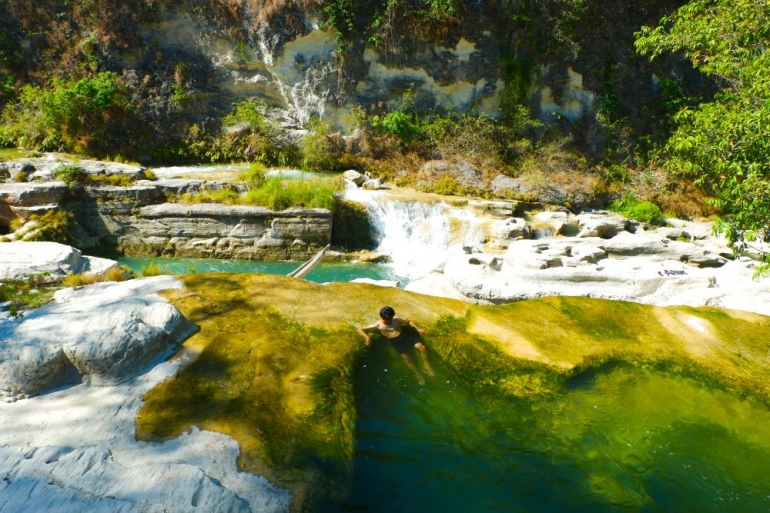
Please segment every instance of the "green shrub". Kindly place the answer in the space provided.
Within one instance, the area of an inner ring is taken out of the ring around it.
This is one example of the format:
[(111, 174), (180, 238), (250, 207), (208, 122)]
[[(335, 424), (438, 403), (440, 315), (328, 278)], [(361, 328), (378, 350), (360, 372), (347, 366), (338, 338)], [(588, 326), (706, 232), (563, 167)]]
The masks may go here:
[(428, 185), (419, 186), (419, 191), (446, 195), (462, 195), (467, 192), (459, 183), (454, 176), (448, 175), (444, 175), (433, 181)]
[(618, 213), (628, 218), (641, 222), (662, 226), (667, 224), (666, 217), (658, 206), (651, 202), (638, 200), (633, 194), (629, 194), (610, 205), (609, 209)]
[(52, 174), (57, 179), (65, 182), (70, 187), (71, 187), (77, 184), (84, 184), (88, 178), (88, 175), (83, 168), (75, 164), (64, 164), (53, 170)]
[(39, 226), (29, 237), (25, 237), (24, 240), (33, 241), (47, 241), (64, 243), (68, 243), (68, 232), (74, 218), (72, 213), (60, 210), (50, 211), (41, 216), (35, 214), (30, 216), (30, 220), (38, 220)]
[(371, 120), (372, 126), (381, 131), (396, 136), (404, 142), (408, 144), (412, 143), (415, 139), (422, 135), (420, 123), (415, 115), (402, 109), (396, 111), (390, 112), (381, 117), (377, 115), (373, 116)]
[(335, 170), (340, 168), (339, 163), (340, 157), (342, 153), (342, 149), (336, 145), (330, 136), (330, 126), (327, 120), (316, 120), (311, 125), (311, 130), (302, 138), (300, 149), (302, 156), (302, 165), (303, 169), (319, 170)]
[(206, 191), (194, 194), (190, 194), (188, 193), (181, 196), (180, 201), (182, 203), (210, 203), (233, 204), (238, 203), (241, 197), (239, 193), (229, 188), (225, 188), (212, 191)]
[(151, 261), (145, 266), (141, 267), (141, 276), (145, 277), (160, 276), (158, 275), (169, 274), (167, 271), (153, 261)]
[(266, 180), (266, 169), (264, 165), (258, 162), (250, 164), (248, 171), (242, 172), (237, 176), (238, 181), (244, 182), (248, 184), (250, 188), (257, 188), (263, 186)]
[(52, 295), (52, 290), (47, 287), (38, 285), (33, 277), (27, 280), (16, 280), (4, 282), (0, 282), (0, 303), (11, 302), (8, 308), (12, 317), (17, 318), (22, 317), (20, 309), (27, 309), (36, 308), (50, 302)]
[(82, 139), (92, 138), (99, 134), (104, 135), (106, 127), (116, 120), (123, 119), (129, 104), (128, 94), (114, 72), (103, 72), (92, 78), (84, 78), (77, 80), (56, 79), (47, 87), (27, 85), (21, 89), (17, 103), (9, 106), (3, 112), (3, 122), (12, 135), (17, 145), (29, 148), (37, 148), (47, 151), (76, 150)]

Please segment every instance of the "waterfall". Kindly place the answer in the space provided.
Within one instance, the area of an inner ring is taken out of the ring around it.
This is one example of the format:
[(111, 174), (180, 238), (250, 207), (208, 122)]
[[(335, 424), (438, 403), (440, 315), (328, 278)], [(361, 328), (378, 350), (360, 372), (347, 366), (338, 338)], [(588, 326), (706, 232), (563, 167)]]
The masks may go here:
[(471, 212), (440, 202), (425, 202), (399, 199), (380, 192), (357, 190), (348, 190), (345, 195), (347, 199), (363, 204), (368, 208), (373, 226), (377, 231), (380, 241), (377, 251), (391, 257), (394, 272), (398, 275), (416, 279), (426, 275), (442, 263), (449, 248), (456, 244), (479, 246), (482, 238), (481, 221)]

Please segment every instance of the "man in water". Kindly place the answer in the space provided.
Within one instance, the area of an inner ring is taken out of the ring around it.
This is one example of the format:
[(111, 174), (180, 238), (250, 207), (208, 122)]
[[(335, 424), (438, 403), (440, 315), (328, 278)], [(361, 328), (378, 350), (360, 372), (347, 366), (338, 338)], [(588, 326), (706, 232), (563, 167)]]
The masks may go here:
[[(408, 352), (412, 346), (419, 351), (423, 364), (423, 371), (432, 377), (434, 373), (429, 364), (426, 346), (422, 343), (419, 335), (428, 331), (418, 328), (411, 320), (395, 317), (395, 310), (389, 306), (385, 306), (380, 311), (380, 320), (368, 326), (358, 328), (357, 332), (364, 337), (367, 346), (371, 345), (371, 337), (365, 332), (375, 329), (379, 330), (382, 335), (388, 339), (391, 345), (402, 358), (409, 369), (413, 371), (421, 385), (425, 385), (425, 380), (419, 372)], [(407, 326), (415, 330), (404, 330)]]

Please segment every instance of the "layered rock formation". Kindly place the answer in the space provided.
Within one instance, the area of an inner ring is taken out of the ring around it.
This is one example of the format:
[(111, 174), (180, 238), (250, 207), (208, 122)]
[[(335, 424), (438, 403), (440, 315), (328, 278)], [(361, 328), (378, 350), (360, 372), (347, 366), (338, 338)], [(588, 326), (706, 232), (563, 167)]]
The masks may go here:
[[(277, 212), (261, 207), (167, 203), (183, 194), (218, 190), (232, 185), (215, 181), (171, 179), (153, 181), (140, 180), (129, 186), (91, 185), (69, 187), (61, 181), (50, 181), (53, 170), (62, 163), (39, 158), (35, 163), (12, 163), (6, 166), (15, 177), (25, 166), (34, 182), (0, 183), (0, 227), (10, 232), (12, 222), (24, 223), (33, 215), (63, 209), (73, 213), (77, 225), (70, 235), (81, 249), (101, 247), (128, 253), (173, 256), (281, 260), (302, 260), (310, 257), (331, 241), (332, 213), (324, 209), (296, 207)], [(121, 174), (136, 178), (144, 176), (144, 169), (136, 166), (90, 162), (78, 162), (88, 175)], [(5, 238), (23, 240), (29, 229), (23, 229)]]
[[(669, 58), (653, 65), (634, 51), (633, 34), (643, 25), (653, 25), (681, 4), (670, 0), (639, 3), (597, 1), (520, 3), (482, 2), (382, 5), (330, 2), (311, 3), (234, 1), (213, 4), (199, 0), (178, 4), (165, 2), (136, 5), (110, 1), (96, 12), (46, 1), (34, 5), (15, 2), (0, 7), (0, 26), (7, 35), (8, 68), (23, 82), (42, 82), (49, 69), (67, 69), (78, 64), (73, 54), (98, 61), (100, 69), (114, 70), (135, 94), (136, 119), (131, 123), (131, 138), (116, 136), (139, 157), (151, 158), (150, 148), (184, 138), (190, 125), (209, 128), (239, 100), (261, 99), (287, 132), (304, 128), (312, 117), (325, 117), (349, 134), (355, 124), (349, 110), (357, 105), (373, 113), (397, 109), (408, 103), (421, 113), (445, 106), (457, 112), (477, 112), (499, 116), (506, 102), (527, 106), (531, 114), (569, 131), (593, 153), (600, 156), (608, 137), (596, 115), (602, 104), (615, 120), (624, 119), (635, 134), (649, 133), (656, 114), (661, 112), (662, 79), (679, 78), (688, 90), (702, 86), (689, 64)], [(75, 47), (70, 51), (59, 49), (64, 39)], [(119, 27), (108, 13), (120, 12)]]

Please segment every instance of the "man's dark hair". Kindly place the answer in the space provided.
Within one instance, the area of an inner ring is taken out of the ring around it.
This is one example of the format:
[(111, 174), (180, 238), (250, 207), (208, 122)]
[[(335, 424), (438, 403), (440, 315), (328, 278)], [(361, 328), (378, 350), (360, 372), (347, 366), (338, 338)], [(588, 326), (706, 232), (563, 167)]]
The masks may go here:
[(393, 308), (389, 306), (384, 306), (380, 311), (380, 317), (386, 319), (390, 319), (394, 317), (395, 316), (395, 312)]

